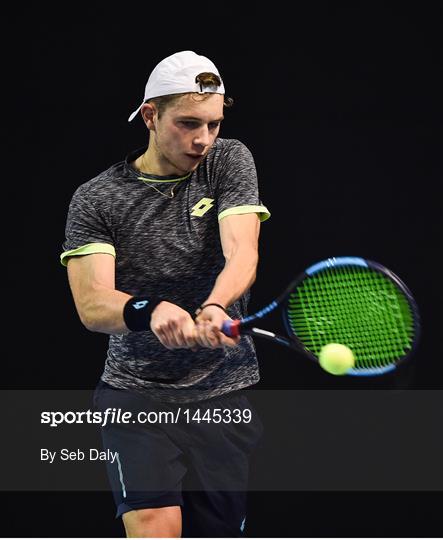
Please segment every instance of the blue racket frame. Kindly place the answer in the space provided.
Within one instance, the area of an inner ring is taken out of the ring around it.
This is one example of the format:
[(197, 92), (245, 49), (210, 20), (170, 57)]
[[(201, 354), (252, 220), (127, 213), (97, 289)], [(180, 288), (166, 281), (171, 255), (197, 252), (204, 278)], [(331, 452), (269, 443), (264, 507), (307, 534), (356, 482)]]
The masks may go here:
[[(331, 268), (343, 266), (359, 266), (373, 269), (390, 279), (404, 295), (410, 306), (414, 324), (414, 337), (410, 349), (407, 354), (387, 366), (368, 368), (352, 368), (346, 372), (346, 375), (355, 376), (377, 376), (386, 374), (394, 370), (401, 364), (408, 360), (414, 353), (418, 345), (421, 332), (420, 316), (417, 304), (411, 292), (399, 277), (390, 270), (379, 263), (359, 257), (349, 256), (329, 258), (313, 264), (295, 278), (288, 286), (283, 293), (269, 304), (254, 314), (237, 321), (225, 321), (221, 330), (228, 336), (232, 336), (244, 334), (261, 337), (281, 344), (299, 351), (314, 361), (318, 363), (317, 356), (304, 347), (303, 343), (298, 339), (288, 320), (288, 305), (289, 295), (304, 279)], [(288, 336), (282, 336), (267, 330), (256, 328), (255, 323), (264, 318), (279, 307), (283, 307), (281, 311), (284, 325)]]

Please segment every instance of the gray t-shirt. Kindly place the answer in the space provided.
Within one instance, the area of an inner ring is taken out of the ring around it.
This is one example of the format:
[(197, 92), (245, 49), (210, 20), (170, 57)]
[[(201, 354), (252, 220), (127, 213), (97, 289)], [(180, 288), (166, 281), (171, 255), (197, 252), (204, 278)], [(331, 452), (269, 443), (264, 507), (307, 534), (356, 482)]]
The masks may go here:
[[(146, 148), (135, 151), (126, 158), (77, 188), (70, 203), (61, 262), (66, 265), (69, 257), (93, 253), (109, 253), (115, 257), (116, 273), (116, 289), (137, 296), (157, 296), (176, 304), (191, 313), (208, 297), (225, 263), (220, 241), (219, 220), (230, 214), (256, 213), (263, 222), (270, 214), (259, 198), (255, 165), (250, 151), (239, 140), (219, 138), (195, 171), (183, 177), (172, 176), (160, 177), (141, 173), (130, 165)], [(115, 387), (140, 391), (155, 399), (176, 402), (198, 401), (252, 385), (260, 379), (254, 345), (250, 337), (242, 337), (238, 347), (218, 349), (203, 348), (195, 352), (188, 349), (167, 350), (150, 330), (119, 335), (111, 335), (102, 380)], [(246, 316), (249, 291), (228, 308), (229, 317), (238, 318)]]

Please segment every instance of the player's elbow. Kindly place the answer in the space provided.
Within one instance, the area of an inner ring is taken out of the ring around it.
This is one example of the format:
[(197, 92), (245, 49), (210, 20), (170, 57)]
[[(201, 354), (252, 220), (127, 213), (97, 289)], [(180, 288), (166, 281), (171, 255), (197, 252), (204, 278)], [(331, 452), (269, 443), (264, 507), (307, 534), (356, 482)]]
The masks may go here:
[(97, 320), (89, 313), (85, 311), (81, 311), (79, 310), (78, 312), (80, 320), (84, 327), (88, 330), (94, 332), (98, 331), (98, 327)]
[(81, 322), (86, 329), (93, 332), (99, 331), (99, 322), (97, 319), (97, 310), (92, 302), (86, 299), (82, 299), (84, 300), (76, 302), (77, 313), (78, 313)]

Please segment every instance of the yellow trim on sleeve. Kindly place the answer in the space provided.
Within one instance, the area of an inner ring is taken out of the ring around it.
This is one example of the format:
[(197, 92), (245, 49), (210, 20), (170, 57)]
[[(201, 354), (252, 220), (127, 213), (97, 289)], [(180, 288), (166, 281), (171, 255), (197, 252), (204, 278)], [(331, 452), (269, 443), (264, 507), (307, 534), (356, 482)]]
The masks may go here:
[(246, 205), (242, 205), (244, 206), (240, 206), (229, 208), (221, 212), (218, 216), (218, 221), (229, 215), (237, 215), (251, 213), (257, 213), (258, 216), (261, 222), (266, 221), (271, 215), (267, 208), (264, 206)]
[(115, 257), (116, 255), (115, 251), (114, 246), (104, 243), (90, 243), (72, 250), (67, 251), (61, 254), (60, 261), (63, 266), (67, 266), (67, 260), (69, 257), (76, 256), (92, 254), (97, 253), (104, 253), (109, 254)]

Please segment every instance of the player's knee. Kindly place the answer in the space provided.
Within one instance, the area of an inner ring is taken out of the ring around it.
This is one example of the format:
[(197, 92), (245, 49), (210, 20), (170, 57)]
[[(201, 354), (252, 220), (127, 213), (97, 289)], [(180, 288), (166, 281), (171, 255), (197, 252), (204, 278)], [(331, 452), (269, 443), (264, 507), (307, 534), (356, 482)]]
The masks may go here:
[(123, 520), (126, 532), (127, 538), (154, 537), (180, 538), (181, 534), (181, 510), (178, 505), (173, 507), (151, 508), (135, 510), (128, 512), (123, 515)]

